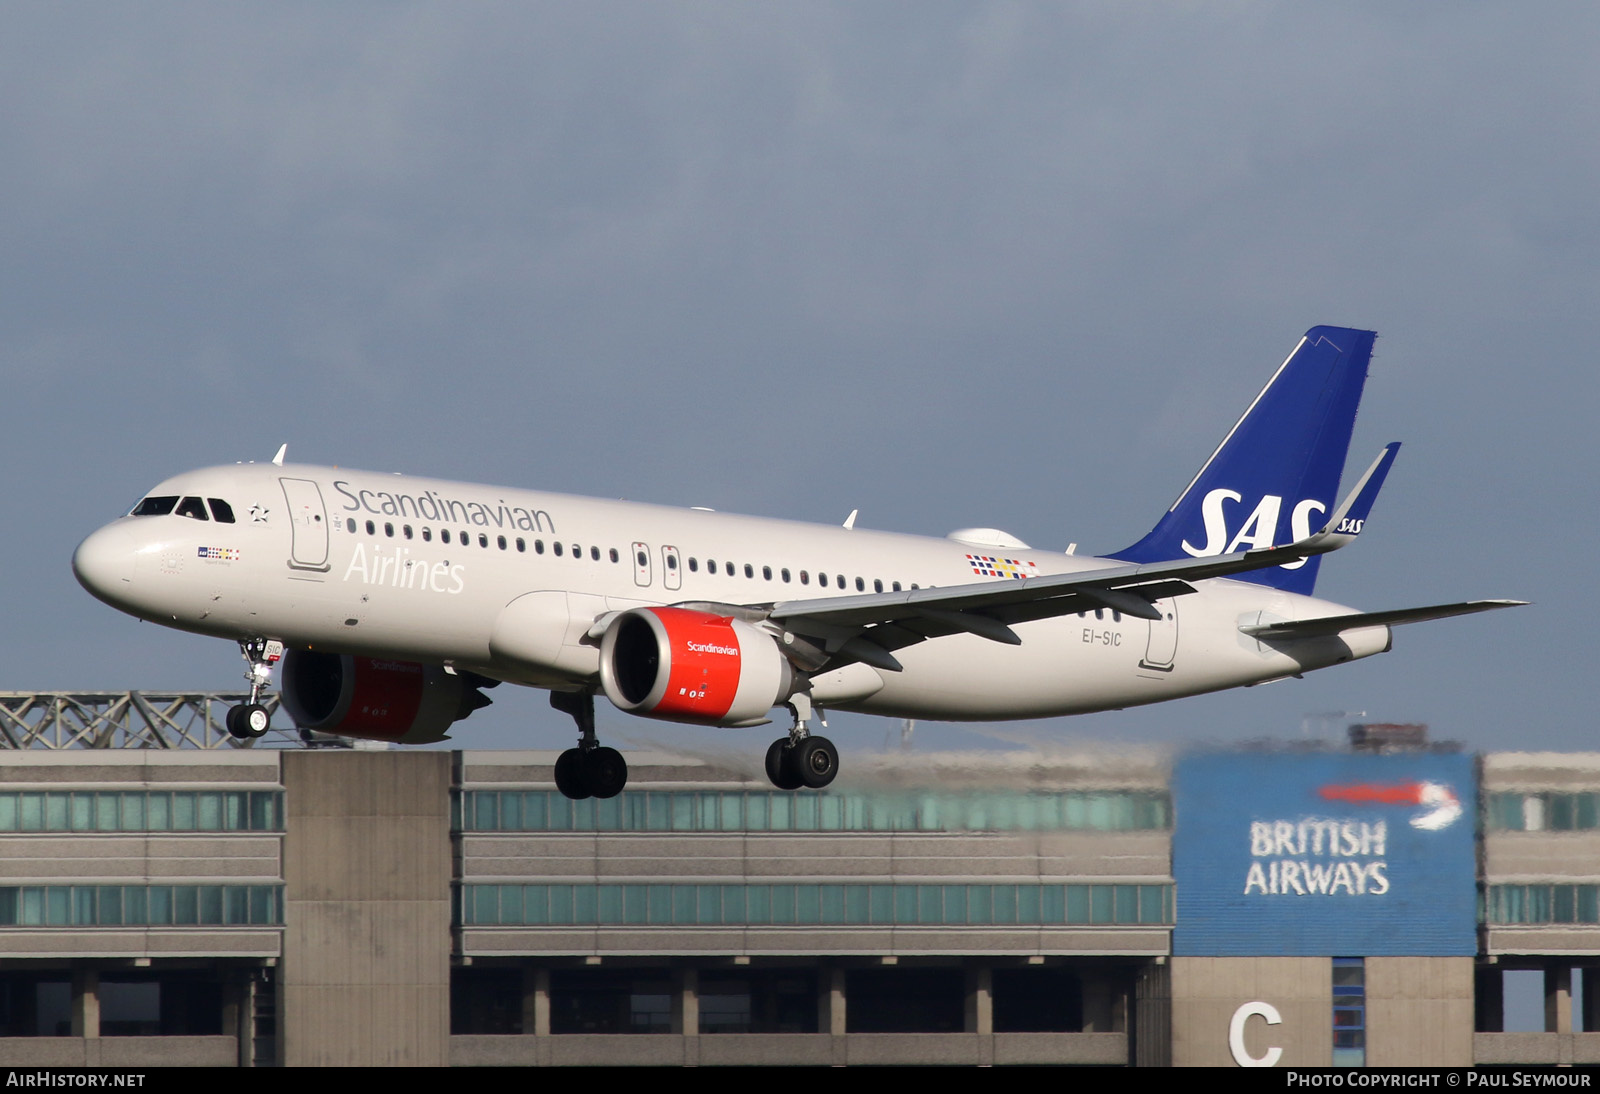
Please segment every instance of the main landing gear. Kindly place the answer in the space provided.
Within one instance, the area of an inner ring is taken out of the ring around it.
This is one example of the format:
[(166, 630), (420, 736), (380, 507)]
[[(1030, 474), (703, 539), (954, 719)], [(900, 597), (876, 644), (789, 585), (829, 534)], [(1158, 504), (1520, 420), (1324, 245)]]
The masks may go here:
[[(769, 780), (779, 789), (792, 790), (801, 788), (822, 789), (833, 781), (838, 772), (839, 760), (836, 748), (827, 738), (810, 735), (807, 725), (812, 712), (810, 696), (797, 693), (786, 705), (796, 719), (788, 737), (777, 739), (770, 745), (766, 755), (765, 766)], [(825, 728), (827, 722), (819, 717)]]
[(256, 638), (239, 641), (241, 653), (250, 667), (245, 677), (250, 683), (250, 694), (248, 703), (229, 708), (225, 717), (226, 730), (234, 738), (240, 740), (256, 739), (265, 735), (271, 727), (271, 713), (260, 702), (261, 692), (270, 685), (272, 669), (283, 656), (282, 642)]
[(550, 692), (551, 707), (573, 717), (580, 732), (579, 746), (561, 752), (555, 765), (554, 776), (557, 788), (566, 798), (577, 800), (591, 797), (602, 799), (614, 798), (624, 790), (628, 775), (626, 762), (619, 751), (597, 744), (594, 725), (594, 695), (589, 692)]

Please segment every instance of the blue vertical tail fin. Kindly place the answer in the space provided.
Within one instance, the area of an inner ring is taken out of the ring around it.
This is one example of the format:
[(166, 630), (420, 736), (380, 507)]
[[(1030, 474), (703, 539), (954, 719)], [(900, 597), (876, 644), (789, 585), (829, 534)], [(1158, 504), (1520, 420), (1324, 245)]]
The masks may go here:
[[(1143, 564), (1290, 543), (1319, 530), (1333, 510), (1375, 339), (1375, 332), (1319, 325), (1309, 330), (1170, 509), (1144, 539), (1108, 557)], [(1307, 595), (1313, 591), (1320, 558), (1314, 558), (1239, 575), (1239, 579)]]

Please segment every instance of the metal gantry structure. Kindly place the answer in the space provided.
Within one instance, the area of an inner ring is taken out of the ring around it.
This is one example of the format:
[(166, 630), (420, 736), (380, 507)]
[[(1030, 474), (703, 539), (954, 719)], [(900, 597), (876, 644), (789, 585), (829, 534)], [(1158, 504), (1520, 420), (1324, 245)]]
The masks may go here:
[[(0, 691), (0, 749), (211, 749), (298, 746), (302, 743), (296, 729), (281, 725), (259, 740), (239, 741), (228, 735), (224, 719), (228, 708), (249, 701), (248, 693), (220, 692), (85, 691), (81, 692)], [(280, 702), (277, 692), (263, 695), (260, 701), (276, 714)]]

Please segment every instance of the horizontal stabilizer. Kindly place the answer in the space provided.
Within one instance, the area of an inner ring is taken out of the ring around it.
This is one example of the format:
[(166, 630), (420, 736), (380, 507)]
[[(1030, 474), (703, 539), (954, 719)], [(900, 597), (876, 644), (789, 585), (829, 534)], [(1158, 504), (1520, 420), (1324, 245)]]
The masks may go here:
[(1334, 635), (1345, 631), (1367, 627), (1399, 625), (1523, 605), (1528, 602), (1501, 599), (1476, 601), (1367, 613), (1358, 613), (1302, 620), (1244, 626), (1239, 629), (1244, 633), (1262, 639), (1296, 639)]

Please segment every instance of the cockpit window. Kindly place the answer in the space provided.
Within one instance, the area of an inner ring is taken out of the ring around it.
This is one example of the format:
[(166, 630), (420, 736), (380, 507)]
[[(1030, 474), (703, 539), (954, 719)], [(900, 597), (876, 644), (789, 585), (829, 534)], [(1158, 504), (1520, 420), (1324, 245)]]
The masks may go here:
[(168, 515), (173, 511), (179, 500), (177, 496), (151, 496), (143, 499), (132, 509), (130, 516), (145, 516)]
[(209, 520), (203, 500), (197, 497), (184, 497), (179, 503), (176, 510), (177, 515), (188, 517), (202, 521)]
[(210, 498), (208, 501), (214, 520), (220, 523), (235, 523), (234, 513), (230, 505), (222, 499)]

